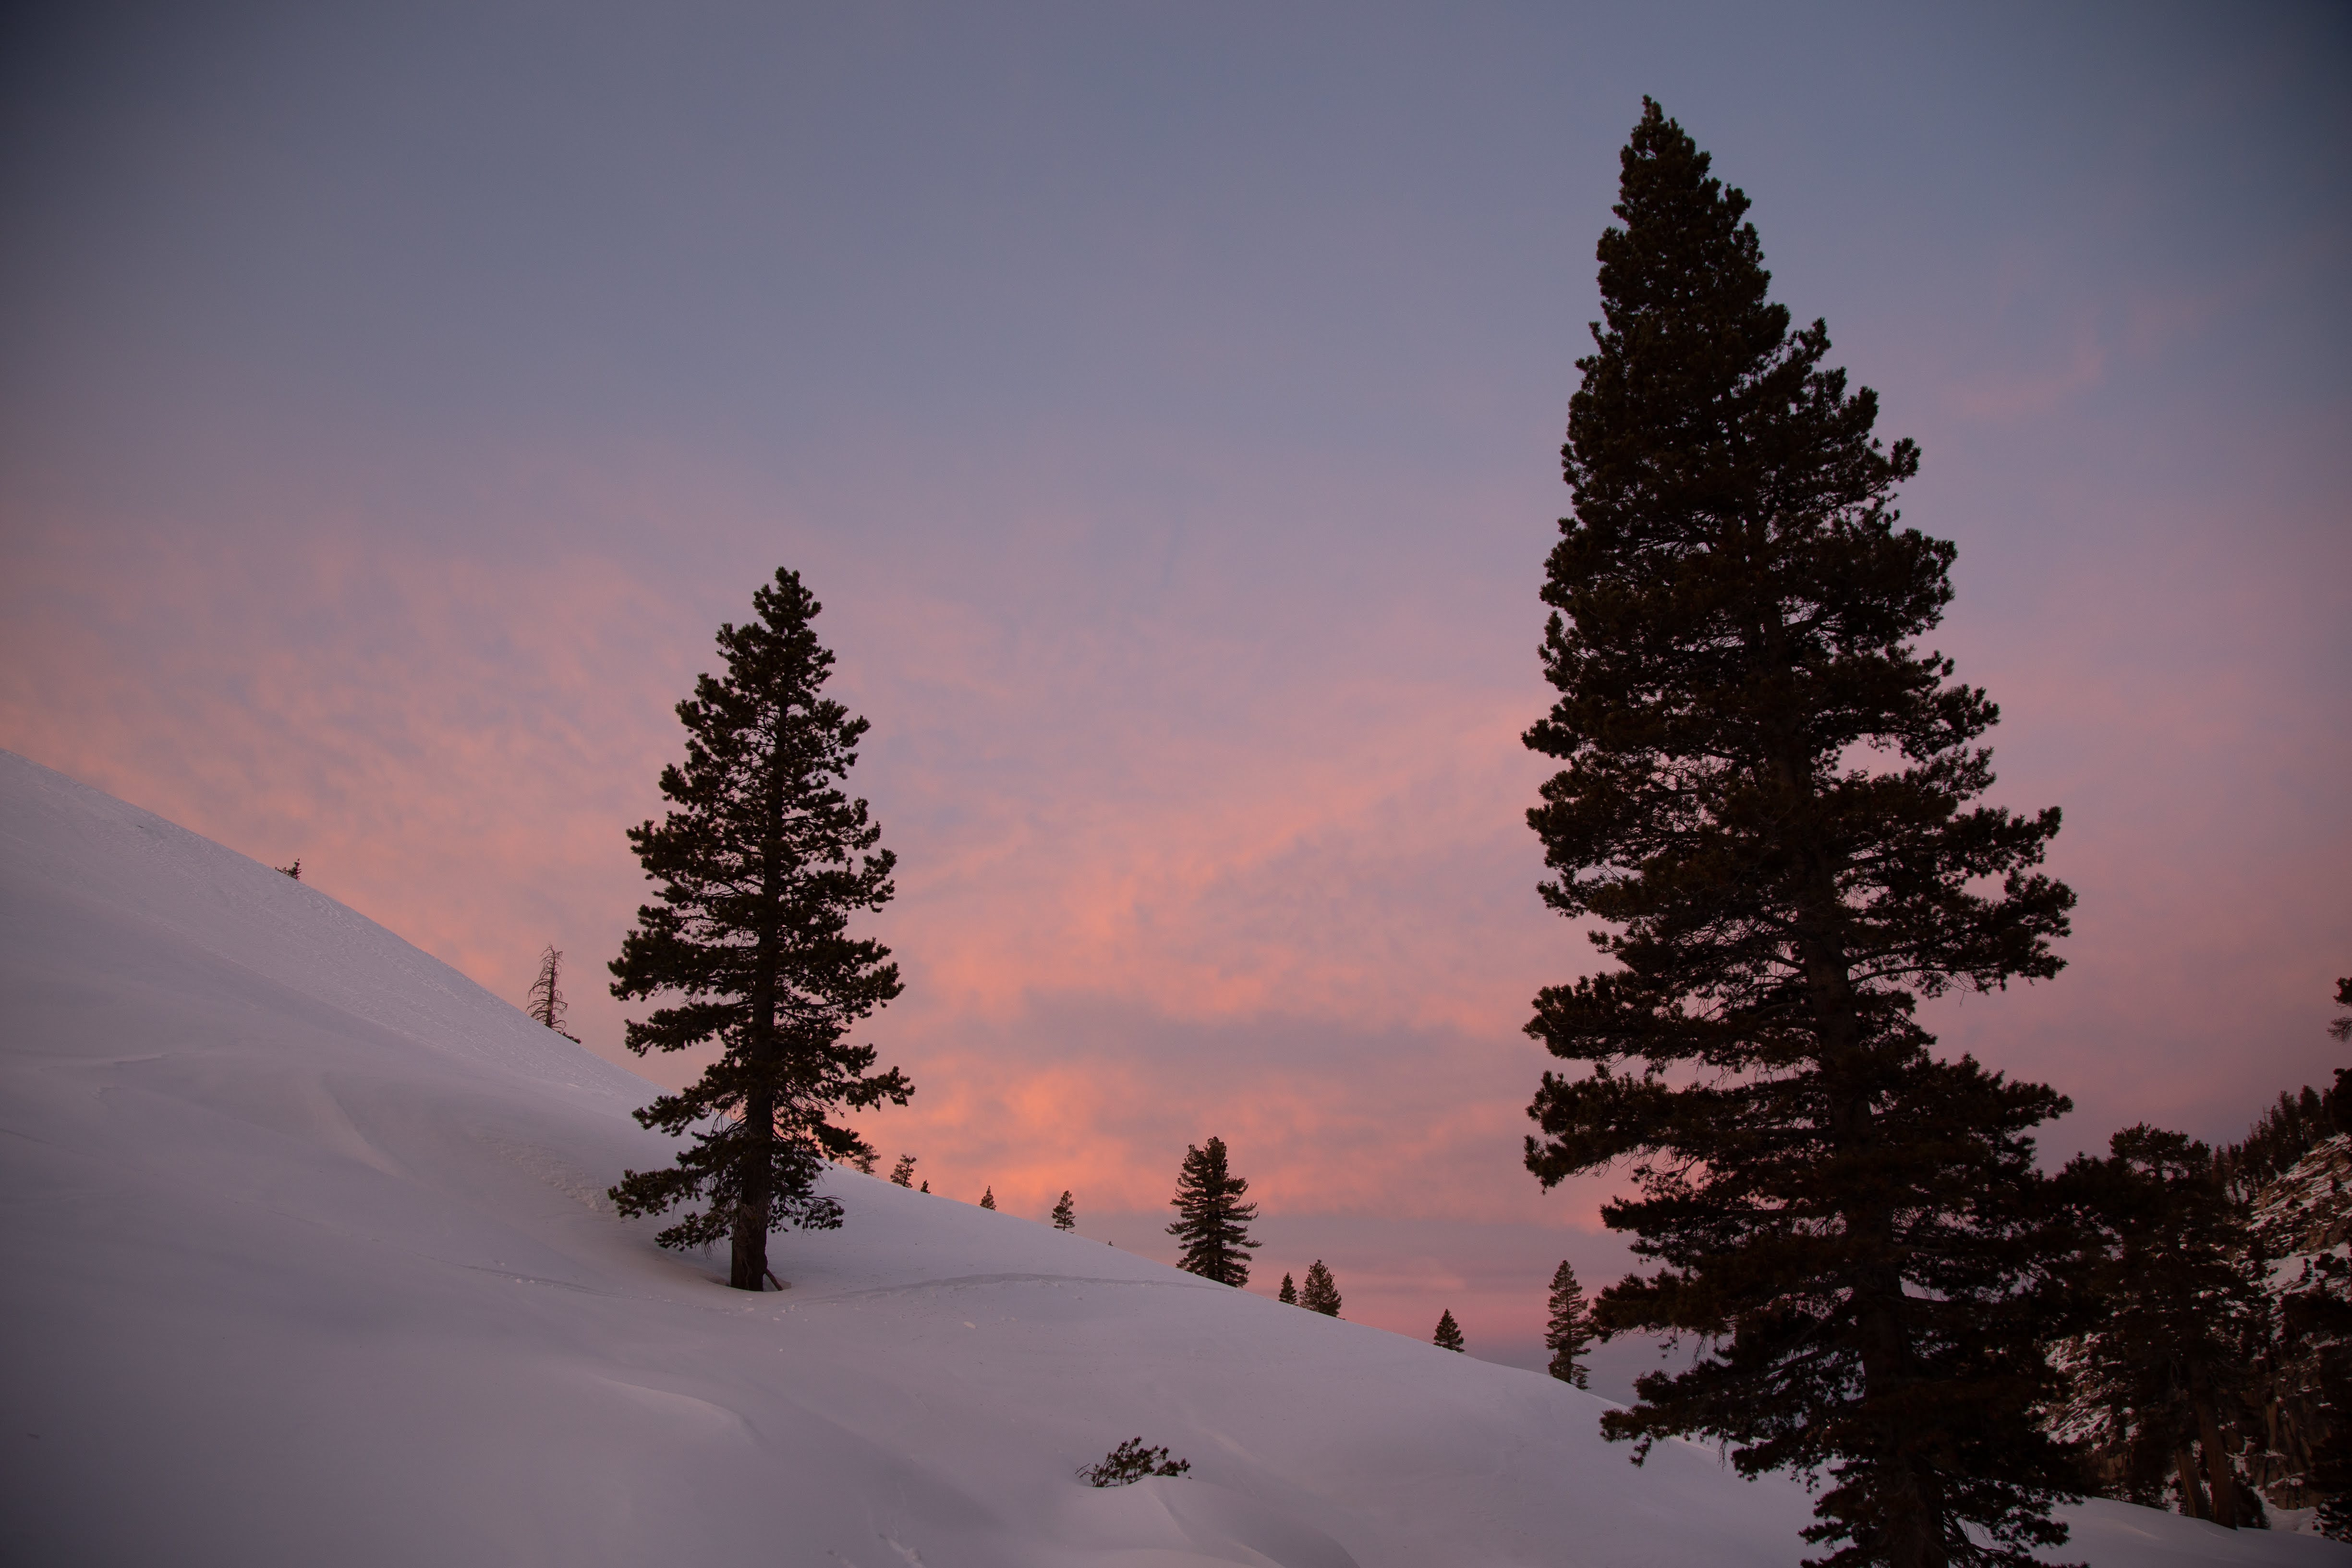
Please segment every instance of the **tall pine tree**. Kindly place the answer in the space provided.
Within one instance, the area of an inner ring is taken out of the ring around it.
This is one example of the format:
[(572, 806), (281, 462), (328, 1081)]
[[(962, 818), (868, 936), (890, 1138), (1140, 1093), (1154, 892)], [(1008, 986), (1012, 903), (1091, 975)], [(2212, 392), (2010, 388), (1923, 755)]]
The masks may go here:
[(1598, 246), (1603, 312), (1571, 406), (1563, 468), (1575, 507), (1549, 561), (1544, 668), (1559, 697), (1526, 742), (1562, 764), (1528, 816), (1556, 877), (1543, 895), (1564, 917), (1591, 920), (1612, 970), (1540, 994), (1529, 1032), (1581, 1070), (1543, 1077), (1526, 1158), (1543, 1183), (1629, 1160), (1637, 1194), (1603, 1211), (1660, 1269), (1608, 1289), (1595, 1304), (1602, 1329), (1696, 1335), (1703, 1349), (1688, 1370), (1644, 1375), (1638, 1404), (1603, 1417), (1613, 1439), (1690, 1434), (1727, 1446), (1739, 1470), (1831, 1473), (1809, 1541), (1843, 1543), (1827, 1564), (2019, 1563), (2065, 1536), (2048, 1511), (2073, 1484), (2066, 1455), (2030, 1418), (2050, 1379), (2036, 1343), (2037, 1295), (2060, 1248), (2028, 1132), (2067, 1103), (2051, 1089), (1934, 1058), (1913, 1012), (1917, 999), (2054, 974), (2073, 894), (2033, 869), (2059, 821), (1973, 805), (1993, 781), (1982, 739), (1998, 710), (1938, 654), (1916, 649), (1948, 602), (1952, 545), (1896, 526), (1892, 490), (1916, 469), (1916, 447), (1874, 440), (1875, 397), (1828, 366), (1823, 323), (1794, 331), (1769, 289), (1745, 195), (1708, 176), (1709, 158), (1651, 102), (1622, 154), (1619, 219)]
[(1544, 1343), (1552, 1353), (1547, 1369), (1552, 1377), (1568, 1382), (1580, 1388), (1589, 1388), (1588, 1372), (1583, 1360), (1595, 1333), (1591, 1310), (1570, 1262), (1562, 1259), (1551, 1281), (1549, 1321)]
[(1203, 1147), (1189, 1146), (1171, 1204), (1179, 1210), (1179, 1218), (1165, 1228), (1182, 1244), (1178, 1268), (1235, 1287), (1246, 1286), (1250, 1268), (1248, 1251), (1262, 1245), (1248, 1237), (1248, 1223), (1255, 1218), (1258, 1205), (1240, 1202), (1248, 1186), (1247, 1180), (1230, 1174), (1226, 1147), (1220, 1138), (1211, 1137)]
[(844, 1037), (902, 990), (897, 967), (880, 943), (847, 933), (851, 915), (878, 909), (892, 896), (893, 855), (881, 847), (866, 803), (841, 791), (867, 722), (821, 694), (835, 660), (810, 626), (821, 607), (792, 571), (754, 593), (755, 622), (719, 628), (726, 675), (704, 675), (677, 710), (688, 731), (686, 763), (665, 769), (659, 787), (674, 809), (628, 835), (660, 901), (642, 908), (612, 967), (617, 998), (679, 997), (626, 1029), (631, 1051), (676, 1051), (715, 1041), (722, 1053), (696, 1083), (635, 1112), (642, 1124), (692, 1140), (670, 1169), (628, 1173), (611, 1193), (623, 1214), (659, 1214), (700, 1201), (657, 1238), (665, 1247), (690, 1247), (731, 1237), (730, 1286), (758, 1291), (769, 1276), (767, 1237), (784, 1224), (829, 1229), (840, 1224), (840, 1205), (815, 1191), (824, 1159), (871, 1154), (856, 1132), (829, 1120), (844, 1109), (906, 1102), (913, 1088), (897, 1069), (873, 1073), (876, 1048)]

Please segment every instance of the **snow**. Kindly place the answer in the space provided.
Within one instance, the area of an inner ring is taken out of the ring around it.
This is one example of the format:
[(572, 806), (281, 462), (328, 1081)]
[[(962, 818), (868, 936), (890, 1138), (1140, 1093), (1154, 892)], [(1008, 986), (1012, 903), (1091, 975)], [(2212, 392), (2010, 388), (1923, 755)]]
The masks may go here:
[[(314, 889), (24, 760), (0, 752), (0, 1197), (6, 1217), (5, 1421), (0, 1509), (10, 1561), (66, 1564), (850, 1564), (859, 1568), (1159, 1568), (1222, 1563), (1337, 1568), (1446, 1564), (1793, 1565), (1811, 1501), (1790, 1480), (1742, 1481), (1700, 1447), (1664, 1444), (1641, 1469), (1595, 1431), (1602, 1401), (1551, 1380), (1229, 1289), (1035, 1223), (836, 1172), (845, 1229), (779, 1238), (780, 1294), (726, 1290), (711, 1259), (665, 1255), (601, 1195), (623, 1168), (665, 1161), (665, 1142), (627, 1118), (652, 1090)], [(2326, 1563), (2352, 1553), (2310, 1537), (2239, 1533), (2122, 1504), (2090, 1503), (2063, 1557), (2099, 1564)], [(1192, 1475), (1097, 1491), (1074, 1475), (1131, 1436), (1192, 1460)]]

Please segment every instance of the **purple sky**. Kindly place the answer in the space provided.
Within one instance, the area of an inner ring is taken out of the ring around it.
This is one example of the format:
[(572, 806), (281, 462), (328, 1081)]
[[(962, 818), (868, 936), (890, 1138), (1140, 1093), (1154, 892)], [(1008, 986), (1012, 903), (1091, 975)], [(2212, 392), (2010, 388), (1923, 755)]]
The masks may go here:
[(1547, 1059), (1518, 1033), (1533, 990), (1589, 963), (1584, 943), (1535, 899), (1540, 857), (1520, 817), (1542, 773), (1516, 736), (1541, 710), (1539, 569), (1566, 500), (1556, 458), (1622, 139), (1651, 92), (1752, 196), (1777, 293), (1926, 451), (1906, 516), (1961, 548), (1943, 647), (2002, 704), (2000, 801), (2066, 809), (2053, 863), (2083, 899), (2056, 983), (1934, 1010), (1946, 1041), (2075, 1097), (2047, 1146), (2066, 1153), (2141, 1117), (2227, 1140), (2282, 1089), (2327, 1078), (2332, 980), (2351, 971), (2352, 494), (2352, 19), (2340, 5), (1852, 7), (646, 6), (19, 6), (0, 27), (0, 742), (305, 876), (518, 1001), (543, 942), (567, 951), (576, 1030), (615, 1057), (622, 1016), (598, 981), (641, 890), (623, 838), (680, 742), (669, 710), (775, 565), (798, 566), (824, 602), (843, 696), (875, 724), (859, 777), (904, 868), (887, 928), (910, 984), (874, 1036), (921, 1089), (870, 1129), (948, 1194), (1038, 1214), (1072, 1186), (1087, 1233), (1165, 1257), (1162, 1205), (1186, 1142), (1223, 1134), (1267, 1211), (1258, 1286), (1325, 1256), (1358, 1318), (1420, 1334), (1450, 1305), (1480, 1351), (1524, 1355), (1559, 1257), (1603, 1279), (1623, 1258), (1593, 1218), (1606, 1179), (1543, 1196), (1517, 1164), (1523, 1107)]

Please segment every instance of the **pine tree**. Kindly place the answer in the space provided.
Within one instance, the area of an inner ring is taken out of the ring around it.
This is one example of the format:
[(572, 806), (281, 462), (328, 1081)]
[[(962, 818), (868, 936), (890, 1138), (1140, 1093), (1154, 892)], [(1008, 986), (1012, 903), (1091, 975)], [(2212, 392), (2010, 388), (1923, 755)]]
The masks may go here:
[(301, 860), (298, 858), (289, 866), (275, 868), (278, 871), (292, 879), (299, 881), (301, 875)]
[(1332, 1275), (1322, 1260), (1317, 1259), (1308, 1268), (1299, 1297), (1299, 1304), (1307, 1310), (1335, 1318), (1339, 1316), (1342, 1300)]
[(568, 1005), (560, 989), (559, 979), (562, 952), (549, 944), (542, 952), (538, 976), (530, 991), (529, 1014), (544, 1026), (578, 1044), (578, 1037), (572, 1035), (562, 1027)]
[(1262, 1245), (1247, 1236), (1247, 1224), (1256, 1217), (1257, 1205), (1239, 1202), (1247, 1190), (1247, 1180), (1229, 1174), (1227, 1149), (1221, 1139), (1212, 1136), (1202, 1147), (1190, 1147), (1180, 1170), (1176, 1194), (1171, 1202), (1181, 1216), (1165, 1228), (1182, 1244), (1178, 1268), (1237, 1288), (1246, 1285), (1250, 1268), (1248, 1251)]
[(992, 1194), (992, 1186), (984, 1189), (983, 1197), (980, 1200), (979, 1206), (984, 1209), (994, 1211), (998, 1206)]
[(1466, 1352), (1466, 1346), (1463, 1333), (1449, 1310), (1443, 1310), (1432, 1342), (1438, 1347), (1458, 1352)]
[(1552, 1354), (1547, 1369), (1551, 1376), (1581, 1388), (1589, 1388), (1588, 1371), (1582, 1360), (1595, 1334), (1591, 1311), (1570, 1262), (1562, 1259), (1551, 1281), (1549, 1322), (1544, 1342)]
[[(906, 1187), (913, 1186), (913, 1173), (916, 1163), (916, 1157), (903, 1152), (895, 1163), (888, 1179), (892, 1184)], [(929, 1187), (926, 1182), (925, 1190)]]
[(1072, 1231), (1076, 1227), (1075, 1210), (1072, 1192), (1065, 1190), (1053, 1208), (1051, 1215), (1051, 1223), (1056, 1230)]
[(1917, 999), (2054, 975), (2072, 892), (2033, 869), (2060, 823), (2054, 808), (2027, 818), (1973, 804), (1993, 781), (1983, 737), (1998, 710), (1938, 654), (1916, 648), (1948, 604), (1953, 546), (1897, 527), (1891, 492), (1917, 468), (1916, 447), (1874, 440), (1875, 396), (1829, 367), (1823, 323), (1797, 331), (1772, 302), (1746, 196), (1708, 176), (1709, 158), (1651, 102), (1622, 156), (1621, 220), (1599, 243), (1604, 316), (1572, 402), (1563, 462), (1575, 509), (1548, 562), (1545, 670), (1560, 696), (1526, 743), (1562, 763), (1528, 816), (1556, 877), (1542, 892), (1563, 916), (1597, 922), (1592, 939), (1616, 968), (1540, 994), (1529, 1032), (1582, 1072), (1543, 1076), (1526, 1158), (1543, 1184), (1629, 1160), (1637, 1193), (1603, 1211), (1660, 1271), (1611, 1287), (1595, 1304), (1601, 1329), (1696, 1334), (1703, 1348), (1689, 1370), (1644, 1375), (1638, 1405), (1603, 1416), (1615, 1440), (1692, 1435), (1724, 1445), (1741, 1472), (1831, 1473), (1808, 1540), (1846, 1543), (1823, 1562), (1911, 1568), (2030, 1562), (2029, 1550), (2065, 1539), (2049, 1509), (2074, 1485), (2067, 1457), (2031, 1419), (2051, 1377), (2036, 1344), (2048, 1273), (2063, 1249), (2028, 1133), (2068, 1104), (2052, 1089), (1932, 1057)]
[[(2258, 1521), (2260, 1502), (2236, 1476), (2231, 1456), (2240, 1446), (2232, 1414), (2242, 1406), (2266, 1325), (2267, 1305), (2244, 1212), (2231, 1200), (2210, 1149), (2180, 1134), (2141, 1125), (2115, 1133), (2108, 1159), (2081, 1156), (2067, 1166), (2063, 1183), (2097, 1237), (2083, 1278), (2093, 1326), (2081, 1341), (2081, 1394), (2113, 1414), (2112, 1429), (2125, 1433), (2125, 1491), (2134, 1500), (2153, 1504), (2168, 1481), (2187, 1513), (2232, 1528)], [(2252, 1508), (2241, 1510), (2242, 1491)]]
[(875, 1047), (844, 1041), (852, 1027), (900, 994), (898, 970), (880, 943), (847, 935), (849, 917), (888, 901), (894, 857), (879, 842), (866, 803), (841, 792), (867, 722), (820, 694), (834, 661), (809, 625), (822, 608), (791, 571), (754, 593), (755, 623), (719, 628), (726, 676), (704, 675), (677, 710), (688, 731), (686, 763), (665, 769), (659, 787), (674, 809), (628, 835), (661, 901), (642, 907), (613, 967), (614, 996), (626, 1000), (672, 994), (682, 999), (628, 1026), (625, 1044), (636, 1054), (719, 1043), (723, 1052), (697, 1082), (635, 1112), (643, 1125), (693, 1139), (668, 1170), (627, 1173), (611, 1194), (624, 1215), (659, 1214), (700, 1201), (657, 1239), (681, 1248), (731, 1237), (730, 1286), (762, 1289), (769, 1234), (787, 1222), (809, 1229), (838, 1226), (841, 1205), (815, 1190), (824, 1160), (865, 1152), (866, 1143), (828, 1119), (842, 1109), (905, 1103), (913, 1088), (897, 1069), (874, 1073)]
[(1277, 1293), (1277, 1300), (1280, 1303), (1296, 1305), (1298, 1301), (1298, 1294), (1292, 1275), (1286, 1271)]

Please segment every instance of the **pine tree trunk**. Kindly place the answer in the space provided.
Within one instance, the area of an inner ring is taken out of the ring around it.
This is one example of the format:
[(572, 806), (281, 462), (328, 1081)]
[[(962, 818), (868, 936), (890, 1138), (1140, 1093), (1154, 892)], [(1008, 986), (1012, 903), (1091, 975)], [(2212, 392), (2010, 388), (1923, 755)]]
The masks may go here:
[[(1839, 1153), (1854, 1153), (1877, 1142), (1849, 957), (1837, 932), (1844, 911), (1829, 859), (1808, 831), (1815, 805), (1809, 763), (1793, 739), (1784, 738), (1770, 749), (1770, 771), (1790, 802), (1790, 842), (1801, 883), (1794, 953), (1803, 971), (1815, 1037), (1816, 1068), (1826, 1081), (1832, 1142)], [(1866, 1402), (1898, 1408), (1914, 1374), (1900, 1271), (1887, 1262), (1895, 1255), (1893, 1215), (1868, 1194), (1856, 1194), (1841, 1206), (1848, 1244), (1869, 1248), (1849, 1279)], [(1895, 1426), (1880, 1433), (1882, 1546), (1889, 1568), (1947, 1568), (1940, 1495), (1932, 1467), (1914, 1462), (1905, 1431)], [(1776, 662), (1787, 668), (1776, 627), (1766, 627), (1758, 640)]]
[(2197, 1419), (2210, 1489), (2211, 1518), (2225, 1528), (2235, 1530), (2238, 1526), (2234, 1475), (2230, 1458), (2209, 1393), (2201, 1388), (2192, 1389), (2192, 1405)]
[(775, 1024), (781, 957), (776, 921), (782, 892), (780, 861), (782, 850), (783, 762), (780, 746), (771, 754), (765, 806), (767, 832), (762, 847), (762, 910), (758, 940), (747, 1051), (754, 1068), (754, 1085), (746, 1099), (739, 1169), (741, 1194), (733, 1223), (730, 1287), (755, 1292), (763, 1290), (769, 1272), (767, 1247), (773, 1193), (776, 1106), (770, 1082), (777, 1047)]
[(2200, 1479), (2194, 1456), (2188, 1445), (2182, 1444), (2177, 1448), (2175, 1458), (2178, 1483), (2181, 1495), (2184, 1511), (2197, 1519), (2207, 1520), (2211, 1518), (2211, 1512)]

